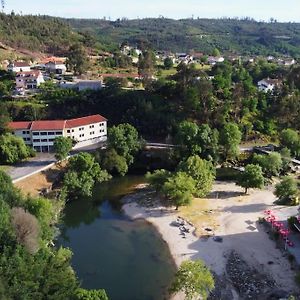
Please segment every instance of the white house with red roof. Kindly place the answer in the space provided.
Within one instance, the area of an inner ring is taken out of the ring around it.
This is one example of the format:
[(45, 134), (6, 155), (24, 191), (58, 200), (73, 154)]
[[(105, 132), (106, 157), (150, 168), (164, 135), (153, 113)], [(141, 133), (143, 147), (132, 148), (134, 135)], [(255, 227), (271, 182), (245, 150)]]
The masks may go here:
[(31, 70), (33, 71), (28, 71), (18, 72), (16, 75), (16, 88), (19, 89), (35, 89), (39, 87), (41, 85), (40, 84), (44, 82), (44, 78), (42, 74), (39, 70)]
[(46, 63), (45, 66), (46, 71), (50, 72), (48, 73), (61, 74), (65, 74), (67, 70), (66, 65), (61, 61), (50, 61)]
[(17, 122), (10, 122), (9, 126), (13, 132), (13, 134), (22, 138), (26, 144), (32, 146), (37, 152), (49, 152), (53, 151), (54, 139), (59, 136), (69, 137), (73, 139), (76, 143), (73, 149), (75, 149), (105, 141), (107, 140), (107, 119), (98, 114), (69, 120), (45, 120), (39, 121)]
[(31, 67), (29, 63), (25, 62), (12, 62), (7, 66), (7, 70), (13, 72), (17, 73), (18, 72), (29, 72), (31, 69)]

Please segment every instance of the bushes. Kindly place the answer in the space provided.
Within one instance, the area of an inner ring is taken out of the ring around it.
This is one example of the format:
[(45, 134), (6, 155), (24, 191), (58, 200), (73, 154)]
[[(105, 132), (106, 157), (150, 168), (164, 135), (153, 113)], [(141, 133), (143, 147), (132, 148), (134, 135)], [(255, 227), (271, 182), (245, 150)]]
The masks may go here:
[(14, 136), (10, 134), (8, 134), (0, 136), (0, 163), (11, 164), (13, 164), (21, 161), (33, 155), (34, 153), (33, 151), (29, 150), (29, 149), (25, 144), (22, 138)]

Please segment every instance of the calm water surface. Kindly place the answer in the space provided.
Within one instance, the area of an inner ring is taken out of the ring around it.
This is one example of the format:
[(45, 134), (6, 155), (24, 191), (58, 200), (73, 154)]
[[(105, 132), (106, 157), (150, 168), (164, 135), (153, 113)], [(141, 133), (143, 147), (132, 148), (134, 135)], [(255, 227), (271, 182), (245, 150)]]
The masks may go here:
[(176, 270), (167, 246), (153, 226), (143, 221), (131, 221), (122, 214), (120, 198), (130, 192), (135, 184), (143, 182), (144, 178), (140, 176), (127, 176), (122, 178), (116, 178), (107, 183), (99, 185), (95, 190), (94, 199), (90, 200), (83, 199), (69, 203), (64, 210), (65, 214), (61, 228), (61, 235), (56, 243), (70, 248), (73, 252), (72, 264), (84, 288), (92, 289), (105, 288), (111, 300), (158, 300), (167, 298), (167, 290)]

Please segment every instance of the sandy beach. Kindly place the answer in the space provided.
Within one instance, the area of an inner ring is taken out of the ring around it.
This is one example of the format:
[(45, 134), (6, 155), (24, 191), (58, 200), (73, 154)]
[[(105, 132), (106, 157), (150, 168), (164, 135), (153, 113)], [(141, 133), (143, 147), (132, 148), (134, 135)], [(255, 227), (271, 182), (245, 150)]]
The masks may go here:
[[(178, 227), (172, 225), (181, 212), (172, 209), (159, 206), (147, 207), (141, 205), (137, 199), (126, 203), (123, 207), (124, 211), (130, 218), (135, 219), (142, 218), (153, 224), (158, 230), (169, 246), (172, 255), (178, 267), (185, 259), (201, 259), (217, 274), (223, 276), (226, 272), (226, 264), (229, 253), (233, 250), (241, 256), (248, 264), (259, 272), (263, 273), (271, 277), (275, 282), (277, 288), (290, 292), (298, 291), (295, 282), (295, 273), (291, 268), (290, 264), (287, 258), (283, 255), (282, 251), (276, 248), (275, 242), (271, 240), (262, 225), (257, 224), (258, 217), (264, 217), (263, 212), (266, 209), (271, 209), (279, 214), (283, 214), (285, 209), (296, 213), (297, 207), (292, 208), (273, 205), (275, 198), (271, 187), (264, 190), (251, 190), (249, 195), (244, 195), (242, 189), (233, 183), (223, 182), (216, 182), (209, 198), (205, 200), (209, 207), (215, 226), (210, 228), (206, 228), (207, 224), (203, 224), (203, 231), (208, 230), (212, 237), (205, 238), (197, 236), (191, 232), (186, 234), (185, 237), (182, 236)], [(212, 236), (217, 236), (222, 237), (222, 242), (216, 242)], [(193, 201), (202, 201), (196, 199)]]

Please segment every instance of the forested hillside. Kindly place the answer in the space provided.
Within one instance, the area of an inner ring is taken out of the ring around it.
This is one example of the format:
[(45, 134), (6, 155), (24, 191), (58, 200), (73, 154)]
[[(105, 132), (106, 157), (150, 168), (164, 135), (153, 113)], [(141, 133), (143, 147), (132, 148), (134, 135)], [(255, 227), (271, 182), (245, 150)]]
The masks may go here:
[(263, 22), (259, 22), (249, 19), (240, 20), (234, 19), (191, 19), (175, 20), (163, 18), (149, 19), (123, 20), (110, 21), (104, 20), (70, 19), (66, 20), (74, 29), (85, 32), (85, 31), (96, 34), (99, 40), (106, 44), (112, 45), (126, 41), (132, 44), (149, 43), (155, 49), (178, 51), (187, 51), (192, 49), (204, 52), (209, 52), (216, 47), (224, 51), (228, 51), (237, 52), (245, 54), (261, 54), (265, 55), (276, 54), (284, 54), (294, 56), (300, 56), (300, 23), (278, 23), (275, 20), (269, 23)]
[(79, 34), (72, 31), (71, 27), (61, 20), (56, 18), (45, 16), (30, 16), (32, 15), (23, 16), (12, 14), (9, 15), (0, 13), (0, 40), (3, 44), (16, 49), (24, 49), (34, 51), (48, 52), (55, 54), (63, 54), (70, 44), (81, 40), (84, 38)]

